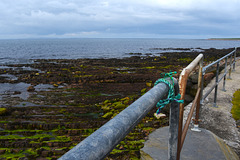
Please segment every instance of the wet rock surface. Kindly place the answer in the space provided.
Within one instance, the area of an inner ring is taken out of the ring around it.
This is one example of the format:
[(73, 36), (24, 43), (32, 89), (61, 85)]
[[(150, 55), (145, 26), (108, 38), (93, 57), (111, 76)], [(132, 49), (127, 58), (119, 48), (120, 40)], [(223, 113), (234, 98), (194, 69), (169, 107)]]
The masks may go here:
[[(119, 59), (79, 59), (75, 60), (59, 59), (39, 59), (30, 64), (15, 64), (0, 68), (0, 85), (10, 87), (0, 91), (1, 108), (6, 109), (0, 116), (0, 153), (1, 151), (0, 159), (18, 158), (27, 159), (45, 159), (47, 158), (56, 159), (62, 155), (100, 127), (152, 87), (154, 82), (158, 79), (163, 72), (176, 71), (180, 73), (182, 69), (190, 63), (200, 52), (180, 52), (176, 53), (166, 53), (159, 56), (133, 56), (129, 58)], [(112, 152), (106, 159), (121, 159), (140, 158), (139, 149), (143, 147), (143, 142), (147, 135), (156, 128), (168, 125), (168, 117), (159, 120), (152, 115), (157, 109), (153, 109), (141, 122)], [(206, 63), (221, 57), (233, 49), (227, 49), (219, 50), (213, 49), (204, 50)], [(163, 111), (168, 116), (168, 110)], [(14, 76), (5, 76), (6, 73)], [(176, 79), (179, 76), (175, 75)]]

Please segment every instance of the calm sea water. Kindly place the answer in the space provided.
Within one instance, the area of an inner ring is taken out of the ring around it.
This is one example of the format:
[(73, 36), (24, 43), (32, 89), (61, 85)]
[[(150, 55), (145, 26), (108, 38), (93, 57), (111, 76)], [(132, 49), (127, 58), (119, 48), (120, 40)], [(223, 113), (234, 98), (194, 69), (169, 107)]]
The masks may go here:
[(197, 39), (28, 39), (26, 40), (0, 40), (0, 64), (17, 63), (25, 63), (31, 59), (66, 59), (89, 58), (120, 58), (129, 56), (128, 52), (129, 53), (146, 53), (157, 54), (165, 51), (158, 48), (205, 48), (203, 49), (212, 48), (219, 48), (217, 49), (225, 48), (240, 47), (240, 41), (209, 40)]

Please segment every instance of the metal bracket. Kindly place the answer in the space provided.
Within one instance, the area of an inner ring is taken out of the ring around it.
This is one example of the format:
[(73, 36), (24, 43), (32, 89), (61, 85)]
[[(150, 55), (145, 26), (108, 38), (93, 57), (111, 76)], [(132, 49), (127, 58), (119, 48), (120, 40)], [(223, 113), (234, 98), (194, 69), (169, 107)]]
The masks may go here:
[(222, 89), (223, 93), (224, 92), (228, 91), (226, 89)]
[(201, 132), (201, 131), (198, 126), (200, 126), (195, 124), (194, 123), (194, 127), (190, 129), (192, 130), (190, 131), (200, 132)]
[(217, 103), (213, 103), (213, 106), (212, 107), (217, 108), (219, 107), (215, 104)]

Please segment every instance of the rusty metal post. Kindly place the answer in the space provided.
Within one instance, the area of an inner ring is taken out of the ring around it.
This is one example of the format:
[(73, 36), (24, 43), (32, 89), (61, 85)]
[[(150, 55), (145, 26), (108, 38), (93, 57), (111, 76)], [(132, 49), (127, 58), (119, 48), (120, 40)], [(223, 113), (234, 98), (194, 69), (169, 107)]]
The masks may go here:
[(202, 82), (201, 87), (200, 98), (201, 96), (200, 100), (200, 104), (203, 105), (203, 100), (204, 102), (203, 96), (204, 82), (204, 80), (205, 70), (202, 70)]
[(201, 91), (202, 83), (203, 83), (202, 80), (202, 75), (203, 61), (203, 57), (199, 63), (199, 68), (198, 83), (198, 90), (200, 90), (199, 97), (197, 100), (196, 106), (197, 104), (196, 109), (195, 119), (194, 122), (195, 120), (194, 126), (195, 127), (190, 130), (195, 131), (200, 132), (201, 130), (199, 128), (199, 113), (201, 105), (200, 102), (201, 97), (201, 93), (202, 89)]
[[(200, 61), (203, 58), (203, 54), (199, 54), (189, 65), (185, 68), (184, 69), (181, 73), (179, 80), (179, 87), (181, 96), (181, 100), (184, 100), (185, 96), (186, 88), (187, 84), (187, 80), (189, 75), (196, 67)], [(177, 160), (179, 160), (180, 159), (181, 145), (182, 142), (181, 141), (182, 132), (183, 124), (183, 118), (184, 108), (184, 104), (180, 104), (179, 111), (179, 120), (178, 135), (178, 139), (177, 156)]]
[(199, 88), (196, 95), (192, 105), (191, 109), (187, 118), (186, 123), (184, 126), (182, 133), (182, 136), (180, 137), (181, 139), (181, 149), (182, 147), (184, 143), (184, 142), (188, 129), (191, 119), (192, 116), (197, 102), (199, 101), (200, 97), (200, 88)]
[(216, 81), (215, 82), (216, 84), (215, 89), (214, 100), (213, 107), (219, 108), (218, 107), (216, 104), (217, 99), (218, 85), (219, 81), (218, 83), (219, 71), (219, 61), (217, 64), (216, 77)]
[[(177, 160), (180, 160), (181, 144), (182, 128), (183, 125), (181, 124), (183, 124), (184, 104), (180, 104), (179, 107), (179, 119), (178, 134), (178, 138), (177, 153)], [(183, 84), (179, 83), (180, 85), (179, 84), (181, 96), (181, 100), (184, 100), (185, 96), (185, 93), (187, 81), (187, 77), (188, 77), (190, 72), (187, 69), (184, 77), (184, 75), (181, 77), (179, 78), (182, 78), (182, 81), (186, 83)], [(179, 80), (181, 81), (181, 79)]]

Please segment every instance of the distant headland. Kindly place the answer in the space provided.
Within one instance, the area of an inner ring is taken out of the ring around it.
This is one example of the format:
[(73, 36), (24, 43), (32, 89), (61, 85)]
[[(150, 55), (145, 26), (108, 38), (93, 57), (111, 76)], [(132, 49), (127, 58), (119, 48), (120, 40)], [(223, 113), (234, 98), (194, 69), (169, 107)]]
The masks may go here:
[(207, 40), (240, 40), (240, 38), (210, 38)]

